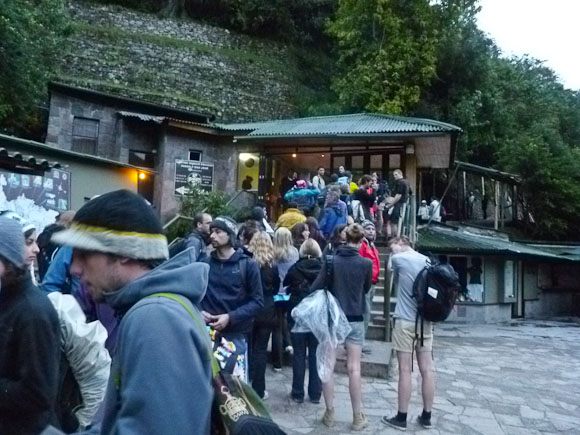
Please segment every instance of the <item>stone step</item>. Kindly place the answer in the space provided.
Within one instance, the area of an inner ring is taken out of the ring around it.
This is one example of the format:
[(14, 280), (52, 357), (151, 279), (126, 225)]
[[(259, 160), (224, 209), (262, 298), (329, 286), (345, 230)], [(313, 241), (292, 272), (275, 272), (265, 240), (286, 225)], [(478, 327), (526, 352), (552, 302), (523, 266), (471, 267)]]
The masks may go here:
[[(392, 343), (374, 340), (366, 340), (365, 347), (368, 346), (371, 350), (370, 354), (363, 353), (361, 360), (361, 375), (367, 377), (373, 377), (387, 379), (390, 374), (390, 369), (392, 362), (393, 352)], [(342, 345), (337, 350), (337, 358), (335, 370), (340, 373), (348, 373), (346, 361), (346, 351)]]
[(366, 339), (371, 340), (384, 341), (384, 326), (380, 325), (376, 325), (371, 323), (370, 325), (369, 323), (368, 329), (366, 335)]

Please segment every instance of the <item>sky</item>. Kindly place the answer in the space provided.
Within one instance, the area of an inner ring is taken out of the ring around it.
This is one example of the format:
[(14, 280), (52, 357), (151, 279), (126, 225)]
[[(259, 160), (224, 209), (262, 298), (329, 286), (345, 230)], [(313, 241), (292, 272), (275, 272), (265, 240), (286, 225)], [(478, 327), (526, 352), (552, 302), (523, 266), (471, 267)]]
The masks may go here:
[(580, 0), (480, 0), (481, 11), (478, 16), (478, 26), (492, 38), (506, 56), (527, 54), (540, 60), (544, 60), (546, 65), (556, 72), (565, 87), (576, 90), (580, 89)]

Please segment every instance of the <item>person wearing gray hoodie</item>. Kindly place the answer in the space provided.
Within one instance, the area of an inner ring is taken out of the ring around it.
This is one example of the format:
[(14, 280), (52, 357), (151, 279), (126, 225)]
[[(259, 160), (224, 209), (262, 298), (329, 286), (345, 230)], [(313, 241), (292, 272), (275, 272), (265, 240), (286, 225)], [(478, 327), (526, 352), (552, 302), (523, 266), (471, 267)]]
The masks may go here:
[[(114, 350), (110, 377), (104, 402), (98, 413), (99, 418), (84, 434), (116, 434), (120, 435), (140, 433), (165, 434), (209, 434), (213, 391), (211, 381), (211, 347), (198, 306), (205, 294), (208, 278), (208, 265), (195, 262), (193, 251), (189, 248), (166, 262), (159, 265), (168, 255), (167, 243), (160, 223), (153, 211), (141, 197), (129, 191), (122, 190), (106, 194), (90, 201), (78, 211), (70, 228), (54, 235), (54, 242), (74, 247), (70, 273), (79, 277), (97, 303), (103, 301), (111, 306), (120, 319), (117, 345)], [(57, 429), (48, 428), (42, 434), (61, 434)]]

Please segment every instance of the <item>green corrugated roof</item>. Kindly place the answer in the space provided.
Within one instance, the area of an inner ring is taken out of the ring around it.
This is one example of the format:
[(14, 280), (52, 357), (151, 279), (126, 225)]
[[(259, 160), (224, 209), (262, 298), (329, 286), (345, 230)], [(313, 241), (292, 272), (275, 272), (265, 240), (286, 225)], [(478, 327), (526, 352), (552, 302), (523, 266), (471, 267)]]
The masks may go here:
[(314, 117), (261, 122), (230, 124), (221, 124), (217, 123), (211, 124), (216, 128), (229, 131), (244, 131), (250, 137), (275, 137), (298, 136), (347, 135), (358, 135), (400, 133), (424, 133), (461, 132), (460, 128), (454, 125), (432, 120), (377, 114), (364, 114), (358, 114)]
[(418, 235), (417, 248), (422, 251), (445, 253), (479, 254), (488, 255), (499, 255), (513, 257), (529, 258), (560, 261), (569, 261), (571, 259), (537, 247), (528, 245), (520, 242), (513, 242), (506, 238), (499, 235), (485, 234), (480, 234), (464, 229), (456, 229), (447, 227), (435, 226), (430, 226), (418, 229)]

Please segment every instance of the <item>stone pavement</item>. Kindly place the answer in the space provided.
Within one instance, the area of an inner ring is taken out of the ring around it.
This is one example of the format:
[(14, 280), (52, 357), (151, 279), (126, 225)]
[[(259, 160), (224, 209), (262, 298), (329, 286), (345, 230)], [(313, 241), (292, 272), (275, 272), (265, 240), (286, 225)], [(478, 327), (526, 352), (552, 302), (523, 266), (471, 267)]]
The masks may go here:
[[(408, 433), (472, 435), (523, 435), (580, 434), (580, 318), (543, 321), (521, 320), (492, 325), (476, 325), (442, 324), (437, 328), (434, 351), (437, 380), (437, 390), (433, 413), (433, 429), (423, 429), (415, 421), (422, 408), (420, 397), (420, 378), (416, 364), (413, 379), (413, 394), (409, 411)], [(285, 367), (282, 373), (274, 373), (269, 366), (267, 377), (267, 389), (271, 397), (267, 402), (273, 417), (289, 434), (340, 434), (353, 433), (350, 428), (352, 416), (348, 392), (348, 379), (346, 375), (336, 375), (336, 409), (338, 422), (331, 431), (320, 423), (325, 404), (314, 405), (307, 400), (302, 404), (296, 404), (288, 398), (291, 382), (291, 368)], [(361, 434), (394, 434), (402, 432), (383, 425), (379, 420), (382, 415), (393, 415), (396, 411), (397, 396), (396, 392), (397, 372), (395, 366), (391, 380), (367, 378), (363, 380), (363, 399), (370, 426)]]

